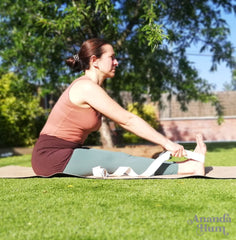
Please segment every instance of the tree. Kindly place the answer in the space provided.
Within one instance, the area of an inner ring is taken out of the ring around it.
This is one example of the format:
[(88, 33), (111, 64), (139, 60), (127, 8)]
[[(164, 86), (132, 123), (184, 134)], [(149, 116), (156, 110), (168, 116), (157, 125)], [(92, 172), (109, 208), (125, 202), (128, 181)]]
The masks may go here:
[(106, 87), (112, 90), (112, 94), (120, 101), (119, 92), (124, 89), (132, 92), (134, 101), (138, 101), (142, 93), (148, 93), (154, 101), (159, 100), (162, 93), (167, 91), (170, 95), (175, 94), (183, 109), (187, 109), (187, 103), (191, 100), (212, 101), (218, 108), (219, 104), (212, 94), (212, 87), (203, 79), (199, 78), (197, 71), (187, 59), (186, 50), (191, 44), (198, 43), (202, 44), (201, 52), (209, 49), (212, 54), (212, 70), (217, 69), (217, 64), (223, 61), (229, 66), (233, 66), (233, 46), (226, 38), (230, 31), (224, 19), (221, 18), (221, 10), (229, 13), (236, 12), (236, 4), (229, 0), (194, 1), (190, 0), (145, 0), (60, 0), (56, 1), (48, 0), (14, 0), (2, 0), (0, 4), (0, 13), (1, 27), (0, 31), (1, 65), (6, 69), (11, 69), (28, 81), (33, 81), (44, 86), (45, 91), (57, 93), (60, 86), (71, 81), (74, 77), (64, 65), (64, 59), (75, 52), (84, 40), (94, 37), (103, 37), (112, 43), (116, 50), (118, 59), (120, 63), (115, 79), (107, 81)]
[(236, 91), (236, 70), (235, 68), (232, 72), (232, 78), (230, 83), (225, 83), (224, 86), (224, 90), (227, 91)]

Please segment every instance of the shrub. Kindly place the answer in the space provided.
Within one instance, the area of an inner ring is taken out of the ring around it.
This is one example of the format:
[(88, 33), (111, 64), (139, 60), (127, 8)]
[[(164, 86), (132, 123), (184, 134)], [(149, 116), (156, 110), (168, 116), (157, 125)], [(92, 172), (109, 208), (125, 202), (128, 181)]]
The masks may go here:
[(40, 130), (45, 120), (44, 110), (39, 106), (40, 102), (39, 97), (34, 93), (36, 92), (32, 85), (19, 78), (13, 73), (7, 73), (2, 75), (1, 74), (0, 83), (0, 136), (1, 134), (0, 143), (0, 147), (25, 146), (32, 145), (37, 137)]
[[(152, 104), (142, 104), (135, 102), (137, 103), (134, 103), (128, 104), (127, 109), (129, 111), (140, 117), (150, 124), (154, 129), (158, 129), (159, 125), (157, 119), (155, 108)], [(134, 134), (129, 132), (125, 132), (124, 134), (123, 132), (123, 138), (125, 143), (129, 143), (134, 144), (141, 143), (146, 142), (144, 141), (146, 140), (142, 139)]]

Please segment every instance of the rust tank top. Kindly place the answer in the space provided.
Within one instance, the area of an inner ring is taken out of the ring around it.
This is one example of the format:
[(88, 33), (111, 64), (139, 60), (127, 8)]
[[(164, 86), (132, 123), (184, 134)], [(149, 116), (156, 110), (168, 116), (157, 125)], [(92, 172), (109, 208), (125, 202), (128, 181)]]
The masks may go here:
[(101, 114), (92, 108), (81, 108), (72, 103), (69, 98), (69, 93), (71, 86), (81, 79), (86, 77), (81, 77), (73, 82), (64, 92), (59, 99), (53, 108), (44, 127), (43, 128), (37, 141), (34, 147), (31, 160), (33, 169), (37, 175), (46, 176), (50, 176), (54, 174), (63, 172), (64, 169), (69, 161), (74, 149), (82, 146), (89, 133), (98, 130), (101, 124)]
[(72, 103), (69, 98), (69, 93), (70, 89), (75, 83), (81, 79), (86, 79), (86, 77), (81, 77), (73, 82), (64, 92), (61, 96), (58, 101), (53, 108), (44, 127), (39, 135), (48, 135), (57, 137), (64, 140), (74, 142), (82, 145), (86, 139), (89, 133), (98, 130), (101, 125), (101, 114), (91, 107), (89, 108), (82, 108)]

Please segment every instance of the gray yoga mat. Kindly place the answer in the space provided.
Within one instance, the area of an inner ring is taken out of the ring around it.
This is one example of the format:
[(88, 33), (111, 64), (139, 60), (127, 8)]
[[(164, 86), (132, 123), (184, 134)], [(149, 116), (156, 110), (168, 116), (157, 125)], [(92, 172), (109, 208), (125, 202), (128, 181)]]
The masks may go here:
[[(205, 178), (214, 179), (236, 179), (236, 166), (207, 166), (209, 167), (205, 167), (206, 172), (206, 176), (190, 175), (163, 175), (148, 177), (137, 177), (123, 176), (119, 177), (109, 176), (101, 179), (103, 179), (171, 179), (192, 178), (202, 178), (207, 179)], [(43, 176), (38, 176), (36, 175), (31, 167), (25, 167), (19, 166), (12, 165), (8, 166), (2, 167), (0, 169), (0, 178), (32, 178), (41, 177)], [(50, 176), (51, 177), (77, 177), (77, 176), (62, 174), (64, 173), (60, 173)], [(102, 178), (98, 178), (93, 176), (79, 176), (82, 178), (100, 179)]]

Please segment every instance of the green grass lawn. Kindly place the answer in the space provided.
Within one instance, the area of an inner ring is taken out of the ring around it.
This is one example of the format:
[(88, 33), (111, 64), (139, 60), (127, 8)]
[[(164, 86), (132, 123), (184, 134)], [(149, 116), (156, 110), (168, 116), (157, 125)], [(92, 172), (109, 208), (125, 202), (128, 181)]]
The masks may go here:
[[(1, 190), (0, 239), (15, 239), (19, 240), (36, 239), (53, 239), (57, 240), (72, 239), (129, 239), (133, 240), (137, 239), (190, 240), (194, 239), (205, 240), (225, 239), (236, 240), (236, 212), (235, 208), (236, 196), (236, 180), (190, 179), (163, 180), (99, 180), (72, 178), (56, 178), (42, 179), (34, 178), (32, 179), (1, 179)], [(208, 144), (208, 150), (206, 161), (206, 166), (236, 166), (236, 148), (235, 143), (229, 144)], [(30, 155), (25, 155), (0, 159), (0, 166), (13, 165), (30, 166)], [(200, 222), (204, 218), (209, 222)], [(189, 145), (185, 148), (191, 149), (193, 147)]]

